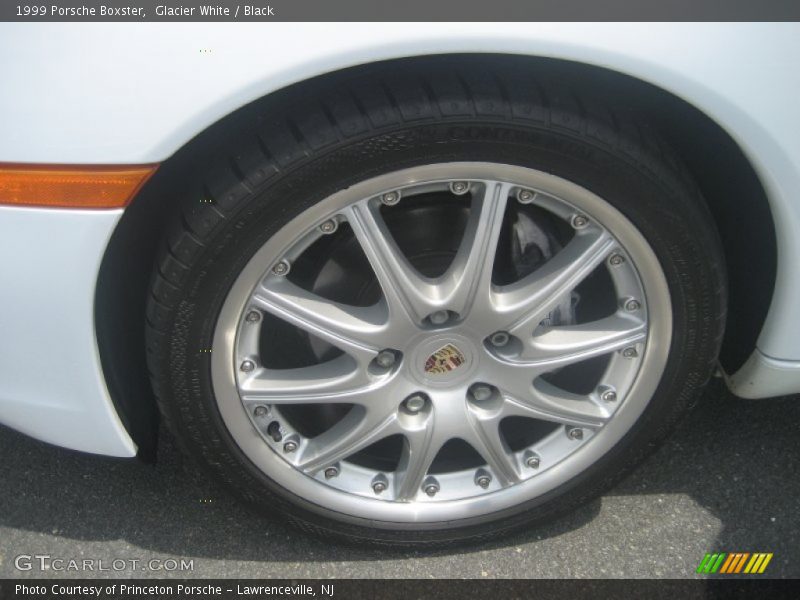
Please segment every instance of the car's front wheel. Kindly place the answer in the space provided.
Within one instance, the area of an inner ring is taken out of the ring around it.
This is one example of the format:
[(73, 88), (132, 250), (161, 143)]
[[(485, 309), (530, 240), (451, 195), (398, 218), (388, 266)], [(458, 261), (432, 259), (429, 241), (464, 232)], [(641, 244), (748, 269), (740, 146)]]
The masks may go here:
[(587, 116), (513, 74), (505, 74), (504, 90), (471, 89), (476, 73), (455, 77), (453, 67), (444, 66), (414, 77), (422, 94), (392, 92), (394, 82), (366, 77), (340, 88), (299, 109), (287, 100), (260, 130), (234, 135), (197, 185), (166, 241), (154, 281), (148, 320), (150, 364), (162, 410), (183, 446), (242, 497), (313, 531), (387, 543), (440, 543), (496, 535), (547, 519), (598, 494), (645, 454), (689, 405), (708, 376), (722, 333), (725, 287), (719, 242), (700, 196), (675, 161), (647, 150), (660, 142), (619, 117)]

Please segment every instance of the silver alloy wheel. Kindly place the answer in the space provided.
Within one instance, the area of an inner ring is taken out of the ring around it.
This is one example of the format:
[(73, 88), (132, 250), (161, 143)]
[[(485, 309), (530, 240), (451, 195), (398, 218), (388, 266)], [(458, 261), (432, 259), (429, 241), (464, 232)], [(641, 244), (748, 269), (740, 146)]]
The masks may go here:
[[(654, 394), (666, 363), (671, 340), (671, 307), (667, 285), (657, 258), (636, 228), (610, 204), (575, 183), (529, 168), (489, 163), (444, 163), (411, 168), (370, 179), (331, 195), (296, 217), (265, 243), (241, 272), (224, 302), (215, 330), (212, 359), (212, 381), (220, 413), (235, 442), (257, 467), (284, 488), (316, 505), (345, 514), (387, 522), (430, 523), (475, 517), (503, 510), (537, 498), (586, 470), (626, 434)], [(460, 249), (443, 277), (426, 278), (412, 268), (391, 237), (378, 209), (433, 190), (462, 195), (465, 182), (471, 195), (471, 213)], [(371, 307), (345, 306), (316, 295), (293, 283), (285, 274), (293, 261), (330, 228), (331, 219), (338, 226), (346, 222), (366, 255), (383, 292), (383, 300)], [(515, 283), (499, 286), (492, 283), (492, 268), (505, 208), (510, 202), (533, 203), (573, 226), (575, 236), (544, 265)], [(273, 315), (344, 351), (337, 357), (321, 364), (290, 370), (264, 368), (260, 360), (258, 339), (264, 320), (252, 317), (253, 311)], [(607, 268), (620, 306), (614, 314), (591, 323), (545, 327), (541, 321), (597, 268)], [(346, 415), (325, 433), (309, 439), (293, 429), (281, 411), (289, 404), (352, 404)], [(587, 395), (569, 394), (541, 376), (597, 355), (609, 357), (600, 384)], [(402, 435), (405, 441), (399, 464), (393, 472), (378, 471), (347, 460), (357, 452), (390, 435)], [(511, 449), (501, 432), (500, 421), (514, 415), (557, 424), (550, 433), (530, 447)], [(432, 474), (428, 471), (442, 445), (455, 437), (466, 442), (483, 458), (484, 466)]]

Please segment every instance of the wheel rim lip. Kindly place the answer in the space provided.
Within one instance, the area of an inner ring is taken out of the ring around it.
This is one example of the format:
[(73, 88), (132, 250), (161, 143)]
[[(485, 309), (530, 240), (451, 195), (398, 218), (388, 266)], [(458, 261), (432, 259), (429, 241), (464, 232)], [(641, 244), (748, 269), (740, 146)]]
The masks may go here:
[[(536, 504), (535, 500), (583, 472), (618, 443), (645, 409), (657, 387), (667, 360), (671, 343), (672, 315), (668, 284), (655, 254), (642, 235), (623, 214), (606, 201), (583, 187), (554, 175), (521, 166), (479, 162), (456, 162), (431, 164), (392, 172), (366, 180), (334, 194), (300, 214), (285, 225), (256, 252), (238, 276), (226, 297), (215, 328), (211, 361), (212, 385), (222, 419), (241, 451), (257, 468), (282, 487), (320, 510), (332, 510), (356, 518), (364, 518), (379, 522), (428, 523), (472, 518), (512, 508), (523, 503)], [(512, 486), (462, 499), (407, 502), (395, 502), (372, 498), (334, 488), (298, 470), (274, 452), (265, 442), (254, 426), (239, 396), (237, 386), (235, 356), (238, 327), (253, 291), (269, 265), (300, 240), (310, 229), (303, 224), (321, 221), (353, 202), (390, 190), (429, 182), (455, 180), (487, 179), (505, 181), (546, 192), (590, 216), (612, 235), (632, 260), (644, 291), (648, 315), (648, 333), (638, 371), (625, 399), (612, 416), (596, 433), (558, 463)]]

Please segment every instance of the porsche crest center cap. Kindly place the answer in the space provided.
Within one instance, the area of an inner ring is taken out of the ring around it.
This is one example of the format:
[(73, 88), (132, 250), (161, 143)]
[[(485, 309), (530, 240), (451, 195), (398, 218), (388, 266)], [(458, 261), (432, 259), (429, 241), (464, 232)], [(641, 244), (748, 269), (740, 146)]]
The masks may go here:
[(462, 352), (452, 343), (448, 343), (437, 350), (426, 359), (424, 370), (426, 374), (433, 375), (443, 375), (462, 367), (466, 362), (466, 358)]

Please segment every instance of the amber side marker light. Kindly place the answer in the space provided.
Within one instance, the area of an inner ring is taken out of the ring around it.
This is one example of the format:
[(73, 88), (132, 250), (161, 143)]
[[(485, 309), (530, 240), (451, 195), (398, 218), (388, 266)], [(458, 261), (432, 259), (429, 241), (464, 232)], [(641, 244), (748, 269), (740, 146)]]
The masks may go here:
[(122, 208), (126, 206), (157, 169), (157, 165), (108, 166), (40, 165), (6, 164), (0, 163), (0, 205), (98, 209)]

